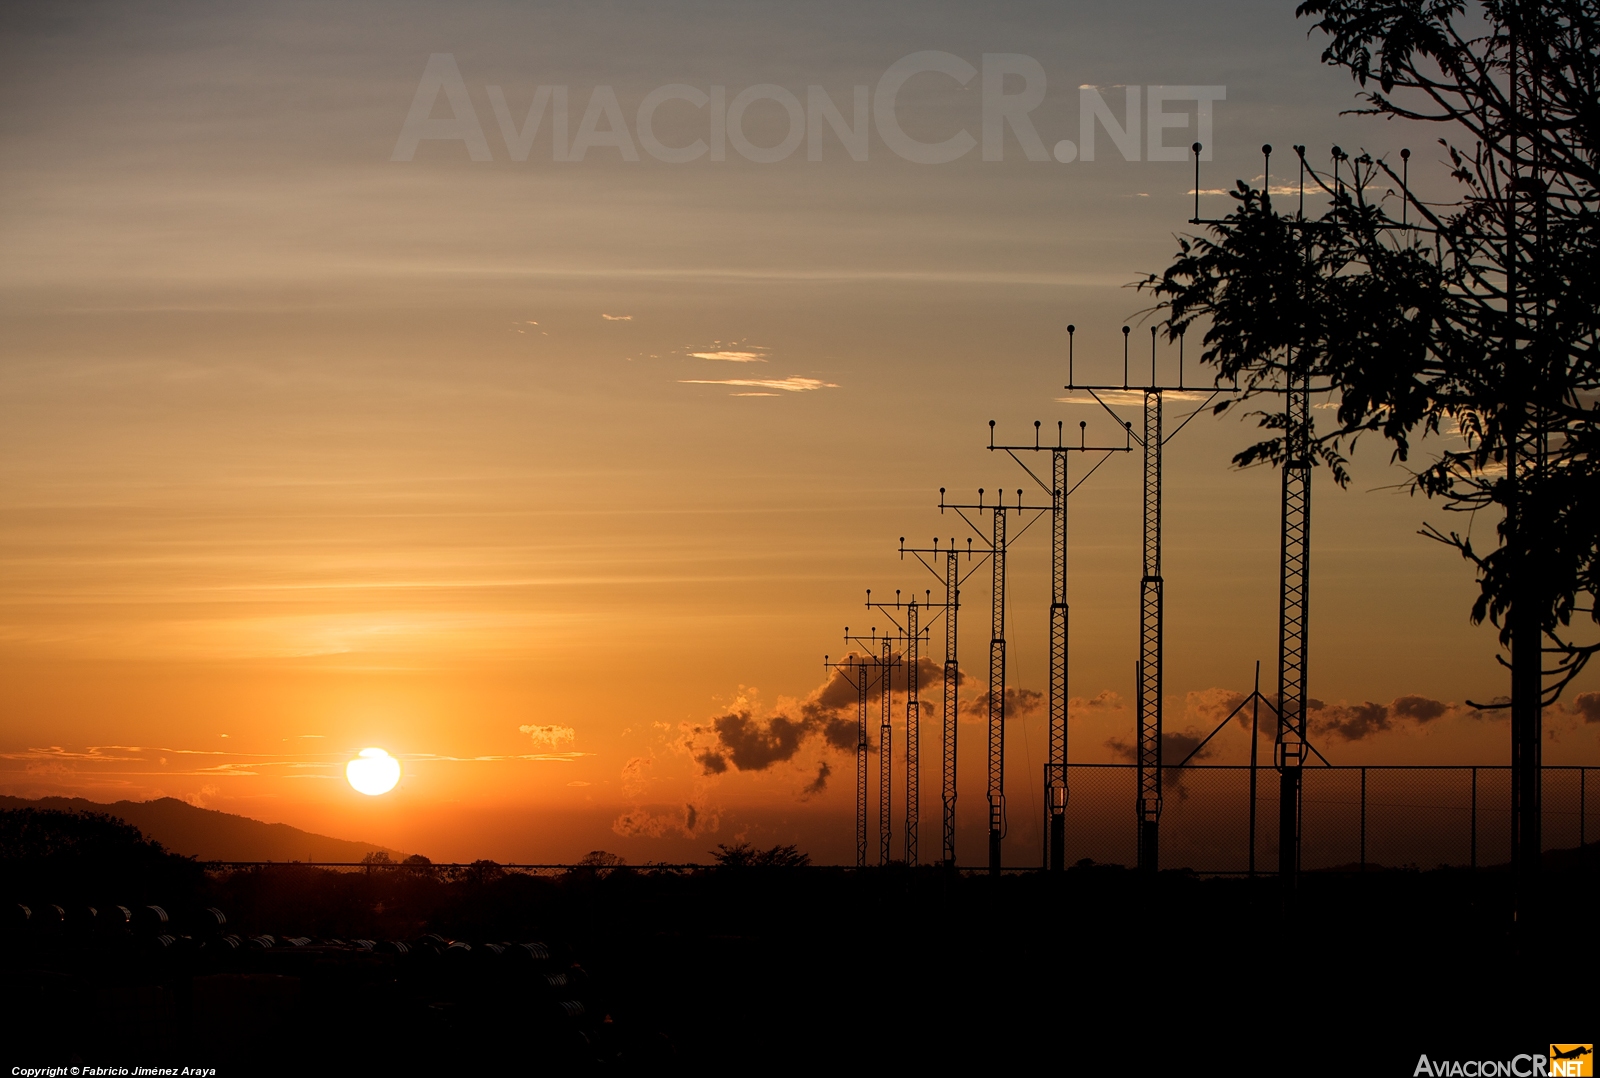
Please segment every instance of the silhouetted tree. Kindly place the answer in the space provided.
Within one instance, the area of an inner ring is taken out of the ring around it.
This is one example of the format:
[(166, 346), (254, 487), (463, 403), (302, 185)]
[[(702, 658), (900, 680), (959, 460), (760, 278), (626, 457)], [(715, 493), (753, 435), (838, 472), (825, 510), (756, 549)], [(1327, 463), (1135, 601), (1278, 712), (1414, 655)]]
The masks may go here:
[[(1378, 432), (1406, 462), (1417, 439), (1438, 435), (1435, 459), (1413, 473), (1412, 487), (1455, 511), (1499, 510), (1495, 544), (1430, 527), (1423, 533), (1454, 547), (1476, 566), (1480, 589), (1471, 617), (1496, 623), (1511, 655), (1514, 715), (1534, 724), (1600, 646), (1571, 635), (1576, 617), (1595, 625), (1599, 515), (1600, 372), (1593, 353), (1600, 321), (1600, 170), (1600, 10), (1594, 2), (1493, 0), (1470, 9), (1454, 0), (1310, 0), (1298, 9), (1331, 38), (1323, 60), (1347, 69), (1364, 89), (1362, 113), (1446, 125), (1442, 144), (1460, 192), (1446, 205), (1403, 193), (1397, 162), (1336, 154), (1331, 173), (1306, 167), (1312, 190), (1328, 195), (1332, 208), (1312, 221), (1278, 210), (1269, 193), (1238, 184), (1236, 209), (1206, 237), (1185, 239), (1172, 266), (1142, 284), (1157, 294), (1171, 335), (1206, 319), (1204, 359), (1242, 390), (1219, 411), (1280, 392), (1288, 375), (1309, 376), (1316, 390), (1337, 395), (1335, 421), (1312, 442), (1341, 485), (1348, 481), (1343, 453), (1364, 432)], [(1277, 434), (1237, 454), (1239, 465), (1282, 460), (1285, 441)], [(1275, 407), (1257, 414), (1263, 427), (1281, 432), (1285, 414)], [(1376, 182), (1389, 188), (1376, 200), (1369, 189)]]
[(747, 842), (737, 842), (733, 844), (718, 844), (717, 849), (711, 852), (719, 867), (727, 869), (750, 868), (796, 868), (808, 866), (811, 862), (809, 855), (798, 850), (796, 844), (776, 845), (766, 850), (759, 850)]
[(471, 886), (483, 886), (502, 879), (506, 874), (504, 869), (496, 862), (486, 859), (479, 859), (463, 867), (460, 871), (460, 879)]

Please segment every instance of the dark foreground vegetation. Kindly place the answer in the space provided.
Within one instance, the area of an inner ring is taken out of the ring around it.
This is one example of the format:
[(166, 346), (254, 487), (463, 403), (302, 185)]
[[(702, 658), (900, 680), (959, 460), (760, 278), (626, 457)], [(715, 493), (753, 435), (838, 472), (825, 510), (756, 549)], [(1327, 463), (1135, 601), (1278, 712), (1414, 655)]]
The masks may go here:
[(1594, 1031), (1596, 848), (1552, 860), (1539, 932), (1512, 931), (1507, 873), (1446, 870), (1307, 875), (1287, 917), (1276, 882), (1164, 873), (1151, 880), (1117, 867), (1082, 865), (1054, 878), (1030, 874), (991, 878), (893, 866), (860, 872), (796, 865), (804, 857), (740, 852), (703, 871), (633, 869), (604, 857), (552, 877), (508, 873), (487, 862), (456, 871), (413, 862), (344, 873), (290, 865), (219, 872), (167, 854), (101, 818), (11, 820), (0, 818), (0, 886), (8, 920), (0, 949), (5, 1065), (168, 1063), (219, 1067), (219, 1073), (458, 1073), (481, 1064), (505, 1073), (582, 1070), (749, 1069), (790, 1071), (867, 1061), (1101, 1064), (1171, 1074), (1218, 1064), (1234, 1072), (1412, 1074), (1418, 1052), (1453, 1059)]

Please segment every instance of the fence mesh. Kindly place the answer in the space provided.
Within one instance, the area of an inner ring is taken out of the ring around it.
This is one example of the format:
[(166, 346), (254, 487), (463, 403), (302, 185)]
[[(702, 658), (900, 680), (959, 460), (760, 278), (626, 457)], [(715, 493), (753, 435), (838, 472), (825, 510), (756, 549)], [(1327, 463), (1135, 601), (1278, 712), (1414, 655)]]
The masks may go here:
[[(1488, 867), (1508, 864), (1511, 855), (1509, 767), (1421, 766), (1309, 767), (1302, 772), (1302, 868), (1309, 871), (1389, 868)], [(1270, 766), (1256, 769), (1254, 827), (1251, 818), (1251, 770), (1248, 766), (1202, 765), (1163, 768), (1163, 808), (1160, 824), (1160, 860), (1162, 868), (1188, 868), (1206, 875), (1277, 871), (1279, 774)], [(1137, 767), (1132, 764), (1069, 764), (1066, 816), (1066, 862), (1133, 865), (1137, 858)], [(1589, 776), (1600, 768), (1551, 766), (1543, 769), (1543, 849), (1570, 850), (1600, 838), (1600, 781)], [(503, 872), (550, 876), (581, 870), (604, 875), (617, 869), (608, 865), (499, 865), (483, 861), (473, 865), (316, 864), (345, 872), (399, 872), (453, 880)], [(689, 872), (702, 866), (646, 863), (631, 871)], [(226, 871), (269, 866), (230, 861), (214, 866)]]
[[(1451, 866), (1480, 867), (1507, 864), (1510, 859), (1510, 771), (1508, 767), (1378, 766), (1305, 768), (1302, 789), (1302, 869), (1309, 870)], [(1205, 873), (1272, 872), (1277, 868), (1279, 773), (1267, 766), (1256, 771), (1253, 865), (1249, 766), (1164, 767), (1160, 857), (1162, 867), (1189, 868)], [(1066, 817), (1067, 864), (1082, 861), (1130, 865), (1136, 860), (1136, 766), (1129, 764), (1073, 764), (1068, 767), (1069, 798)], [(1573, 849), (1596, 838), (1600, 811), (1589, 791), (1591, 767), (1546, 767), (1543, 782), (1543, 840), (1545, 850)]]

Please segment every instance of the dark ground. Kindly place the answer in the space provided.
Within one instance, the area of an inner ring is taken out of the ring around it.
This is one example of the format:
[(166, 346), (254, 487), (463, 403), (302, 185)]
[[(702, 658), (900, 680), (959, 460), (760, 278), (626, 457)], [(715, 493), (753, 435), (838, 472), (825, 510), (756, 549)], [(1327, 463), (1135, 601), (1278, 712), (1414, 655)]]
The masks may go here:
[[(478, 1063), (502, 1072), (683, 1069), (809, 1071), (869, 1062), (1064, 1067), (1085, 1072), (1412, 1074), (1421, 1051), (1433, 1058), (1506, 1058), (1556, 1039), (1594, 1037), (1600, 1014), (1596, 976), (1596, 852), (1547, 867), (1539, 931), (1513, 934), (1505, 872), (1399, 871), (1304, 876), (1292, 915), (1283, 916), (1277, 881), (1162, 875), (1152, 880), (1115, 867), (1076, 868), (1060, 876), (959, 877), (936, 869), (715, 869), (691, 873), (583, 869), (554, 878), (503, 874), (489, 865), (449, 881), (430, 869), (341, 873), (289, 866), (203, 875), (178, 866), (170, 878), (61, 880), (52, 898), (41, 876), (10, 875), (5, 886), (33, 909), (60, 902), (69, 917), (64, 925), (12, 924), (3, 942), (4, 1073), (17, 1064), (170, 1062), (220, 1067), (219, 1073), (460, 1073)], [(340, 946), (218, 952), (192, 914), (209, 905), (227, 912), (226, 933), (416, 941), (426, 932), (475, 944), (474, 953), (383, 955)], [(73, 924), (82, 903), (163, 903), (174, 921), (123, 935)], [(548, 942), (551, 959), (514, 965), (481, 946), (500, 940)], [(559, 1013), (568, 998), (586, 1005), (579, 1017)], [(163, 949), (150, 941), (163, 931), (178, 941)]]

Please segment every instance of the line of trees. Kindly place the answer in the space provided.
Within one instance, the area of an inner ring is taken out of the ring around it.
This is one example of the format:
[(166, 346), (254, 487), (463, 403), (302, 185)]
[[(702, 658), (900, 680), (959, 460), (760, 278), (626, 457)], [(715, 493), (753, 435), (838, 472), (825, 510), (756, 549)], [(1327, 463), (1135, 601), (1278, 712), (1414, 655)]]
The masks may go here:
[[(1397, 161), (1333, 149), (1330, 168), (1315, 168), (1298, 145), (1302, 192), (1325, 196), (1328, 210), (1307, 218), (1303, 198), (1284, 211), (1270, 192), (1239, 182), (1234, 210), (1202, 236), (1183, 239), (1171, 265), (1139, 285), (1154, 294), (1171, 337), (1204, 323), (1204, 361), (1241, 390), (1217, 410), (1251, 406), (1267, 437), (1237, 454), (1236, 463), (1282, 462), (1293, 446), (1284, 391), (1293, 384), (1328, 394), (1336, 405), (1333, 421), (1309, 432), (1310, 452), (1344, 485), (1348, 452), (1364, 434), (1379, 437), (1411, 472), (1410, 486), (1451, 512), (1492, 517), (1493, 541), (1471, 527), (1423, 529), (1473, 563), (1479, 586), (1470, 617), (1497, 625), (1511, 676), (1511, 696), (1475, 705), (1511, 708), (1515, 861), (1531, 875), (1540, 857), (1540, 762), (1543, 714), (1600, 649), (1596, 548), (1600, 540), (1600, 373), (1594, 351), (1600, 322), (1600, 158), (1600, 4), (1589, 0), (1307, 0), (1296, 10), (1329, 39), (1322, 60), (1347, 70), (1361, 87), (1359, 113), (1435, 126), (1454, 192), (1443, 201), (1424, 198), (1408, 185), (1409, 152)], [(1430, 459), (1413, 461), (1424, 440), (1434, 448)]]

